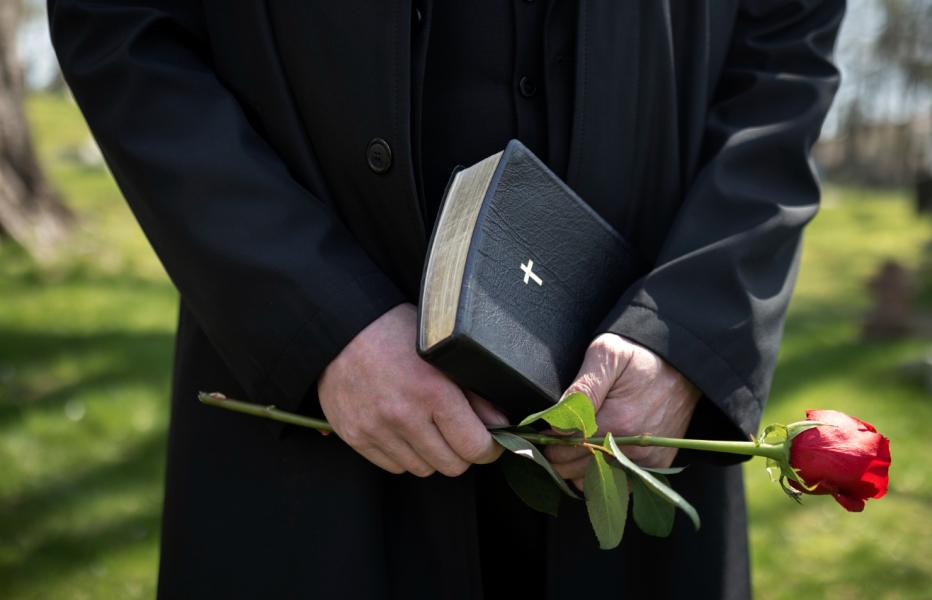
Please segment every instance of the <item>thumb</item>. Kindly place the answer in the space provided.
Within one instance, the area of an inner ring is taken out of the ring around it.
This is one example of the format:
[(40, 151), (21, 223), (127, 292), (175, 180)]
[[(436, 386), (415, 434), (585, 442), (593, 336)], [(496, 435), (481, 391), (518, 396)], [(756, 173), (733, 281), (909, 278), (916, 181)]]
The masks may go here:
[(603, 334), (595, 339), (590, 345), (585, 355), (583, 363), (574, 381), (567, 389), (564, 396), (577, 392), (582, 392), (590, 398), (597, 413), (617, 380), (621, 377), (631, 357), (630, 343), (615, 334)]
[(488, 401), (469, 390), (464, 390), (464, 393), (471, 407), (484, 425), (509, 425), (509, 421), (506, 415), (500, 411), (497, 407)]
[(487, 439), (483, 449), (479, 455), (472, 458), (469, 462), (476, 464), (488, 464), (494, 462), (500, 457), (504, 450), (504, 448), (487, 433)]

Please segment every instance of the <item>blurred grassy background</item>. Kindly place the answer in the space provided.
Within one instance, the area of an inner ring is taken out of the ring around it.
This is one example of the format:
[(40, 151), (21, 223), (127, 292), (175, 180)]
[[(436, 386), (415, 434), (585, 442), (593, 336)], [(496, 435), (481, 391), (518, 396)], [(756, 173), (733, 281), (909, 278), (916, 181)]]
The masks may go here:
[[(95, 599), (154, 597), (173, 335), (177, 296), (104, 168), (87, 167), (72, 158), (88, 136), (75, 105), (57, 96), (34, 96), (28, 106), (38, 150), (49, 177), (80, 215), (81, 225), (60, 261), (41, 268), (12, 243), (0, 246), (0, 598)], [(915, 599), (932, 597), (932, 455), (921, 433), (932, 420), (932, 398), (919, 383), (899, 374), (898, 363), (925, 355), (929, 342), (864, 343), (859, 339), (859, 319), (870, 303), (864, 284), (885, 258), (895, 258), (914, 268), (922, 261), (922, 248), (932, 237), (932, 223), (916, 218), (907, 195), (827, 187), (823, 211), (809, 229), (800, 278), (787, 326), (780, 362), (764, 423), (799, 421), (807, 408), (838, 408), (873, 423), (892, 440), (891, 492), (882, 501), (871, 501), (863, 514), (848, 514), (829, 498), (805, 498), (802, 508), (791, 502), (768, 477), (760, 459), (746, 466), (756, 598)]]
[(912, 269), (922, 266), (924, 245), (932, 238), (932, 223), (916, 217), (912, 198), (903, 194), (830, 188), (825, 190), (822, 210), (807, 230), (799, 279), (786, 324), (779, 362), (763, 423), (803, 420), (806, 409), (829, 408), (844, 411), (872, 424), (891, 440), (891, 489), (883, 500), (870, 500), (862, 514), (847, 513), (829, 497), (804, 497), (802, 508), (789, 501), (770, 480), (760, 459), (747, 463), (745, 471), (750, 507), (750, 528), (755, 596), (761, 600), (799, 598), (856, 599), (932, 599), (932, 452), (923, 434), (932, 421), (932, 398), (920, 382), (904, 375), (898, 365), (924, 356), (929, 350), (929, 341), (865, 342), (860, 339), (860, 320), (870, 304), (865, 285), (884, 259), (893, 257)]
[(154, 598), (167, 424), (169, 386), (177, 296), (105, 169), (84, 166), (73, 157), (89, 136), (76, 105), (58, 96), (39, 96), (31, 98), (28, 109), (38, 153), (50, 179), (80, 216), (80, 225), (59, 262), (40, 268), (12, 242), (0, 246), (0, 598), (103, 599)]

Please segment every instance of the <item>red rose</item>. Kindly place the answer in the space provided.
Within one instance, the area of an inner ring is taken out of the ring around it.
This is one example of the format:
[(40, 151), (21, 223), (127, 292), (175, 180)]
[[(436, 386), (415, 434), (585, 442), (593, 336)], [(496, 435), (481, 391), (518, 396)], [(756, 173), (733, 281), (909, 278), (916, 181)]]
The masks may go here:
[(829, 410), (808, 410), (807, 420), (832, 425), (836, 427), (816, 427), (798, 434), (791, 442), (789, 462), (804, 482), (815, 489), (807, 490), (793, 481), (789, 483), (800, 492), (811, 494), (831, 494), (839, 504), (850, 512), (862, 512), (868, 498), (880, 498), (888, 491), (888, 470), (891, 460), (888, 439), (877, 433), (873, 426), (840, 412)]

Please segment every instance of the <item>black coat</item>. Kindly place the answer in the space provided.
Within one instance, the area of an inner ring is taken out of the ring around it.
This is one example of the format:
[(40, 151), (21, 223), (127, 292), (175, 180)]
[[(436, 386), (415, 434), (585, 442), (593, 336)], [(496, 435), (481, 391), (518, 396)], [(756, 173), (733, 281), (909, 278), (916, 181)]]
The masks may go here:
[[(427, 240), (412, 167), (411, 1), (382, 0), (49, 0), (52, 36), (66, 78), (125, 196), (182, 296), (164, 517), (160, 595), (169, 598), (341, 597), (346, 598), (475, 598), (480, 594), (473, 473), (457, 479), (385, 475), (337, 440), (304, 430), (269, 431), (265, 422), (197, 404), (197, 390), (214, 390), (291, 410), (316, 413), (315, 378), (356, 333), (394, 305), (415, 299)], [(704, 392), (690, 435), (737, 438), (756, 431), (773, 372), (784, 314), (795, 275), (802, 226), (816, 213), (819, 189), (807, 158), (839, 80), (829, 57), (843, 10), (842, 0), (580, 0), (574, 124), (567, 179), (569, 184), (656, 265), (623, 295), (601, 329), (632, 338), (663, 356)], [(694, 465), (673, 484), (697, 506), (704, 526), (695, 536), (682, 521), (668, 540), (645, 539), (631, 528), (619, 550), (598, 552), (582, 506), (565, 503), (560, 518), (547, 521), (547, 581), (552, 599), (579, 595), (614, 597), (649, 589), (652, 597), (745, 597), (748, 593), (746, 532), (740, 467), (712, 467), (695, 455), (680, 458)], [(386, 139), (394, 156), (390, 170), (378, 175), (367, 165), (366, 148), (372, 138)], [(503, 531), (501, 560), (522, 549)]]

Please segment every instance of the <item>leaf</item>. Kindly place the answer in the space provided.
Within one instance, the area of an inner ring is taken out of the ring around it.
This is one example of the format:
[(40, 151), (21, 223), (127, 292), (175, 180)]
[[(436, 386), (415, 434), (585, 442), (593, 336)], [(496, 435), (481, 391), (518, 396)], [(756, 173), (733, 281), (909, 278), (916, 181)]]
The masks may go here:
[(520, 457), (528, 459), (544, 468), (551, 478), (564, 493), (573, 498), (580, 499), (569, 487), (561, 476), (555, 471), (551, 465), (535, 446), (529, 442), (516, 436), (507, 433), (492, 431), (491, 434), (494, 439), (505, 448)]
[(513, 490), (526, 504), (535, 510), (556, 516), (562, 496), (559, 488), (554, 485), (549, 475), (540, 467), (516, 454), (504, 452), (499, 461), (506, 479)]
[(590, 437), (596, 433), (597, 427), (594, 408), (590, 399), (584, 393), (576, 392), (565, 397), (555, 405), (543, 411), (530, 415), (520, 422), (518, 426), (525, 426), (539, 419), (543, 419), (555, 429), (565, 432), (581, 432), (584, 438)]
[(649, 472), (638, 466), (620, 451), (613, 437), (609, 433), (605, 436), (609, 447), (615, 457), (622, 465), (637, 475), (648, 488), (685, 512), (692, 521), (696, 530), (700, 529), (700, 519), (694, 507), (665, 483), (661, 481)]
[[(649, 490), (640, 478), (632, 474), (631, 479), (633, 490), (633, 512), (634, 520), (643, 532), (649, 535), (657, 537), (667, 537), (672, 531), (675, 518), (675, 506), (656, 494)], [(663, 475), (657, 475), (658, 480), (665, 484), (669, 484)]]
[[(617, 546), (622, 539), (627, 512), (628, 494), (624, 473), (609, 466), (601, 452), (595, 452), (587, 467), (584, 479), (584, 489), (589, 517), (601, 549), (611, 549)], [(619, 483), (616, 478), (620, 475), (625, 492), (619, 495)]]
[(651, 473), (665, 475), (678, 474), (685, 470), (686, 467), (657, 468), (651, 467), (641, 467), (642, 469)]
[(507, 425), (492, 424), (484, 426), (488, 432), (497, 431), (508, 433), (537, 433), (537, 431), (531, 427)]

